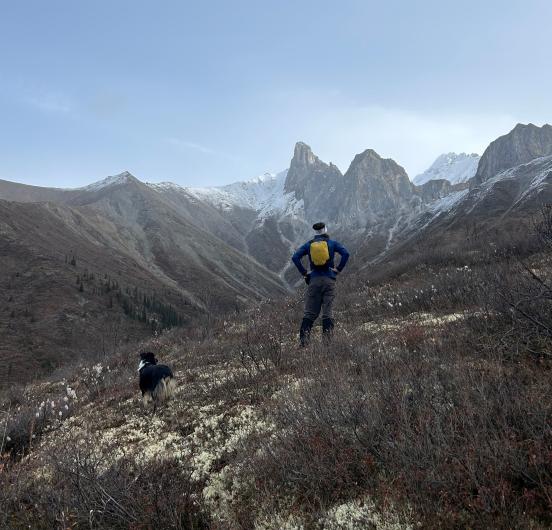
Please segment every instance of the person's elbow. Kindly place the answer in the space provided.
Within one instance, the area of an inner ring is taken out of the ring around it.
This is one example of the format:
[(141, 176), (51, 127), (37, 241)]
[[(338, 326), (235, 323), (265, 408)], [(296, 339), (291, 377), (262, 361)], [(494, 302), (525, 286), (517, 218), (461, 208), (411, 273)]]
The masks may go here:
[(292, 257), (291, 261), (299, 271), (300, 272), (303, 274), (304, 274), (304, 268), (301, 261), (301, 256), (297, 254), (294, 254)]
[(338, 267), (337, 268), (340, 273), (343, 270), (347, 263), (349, 259), (350, 254), (349, 253), (345, 248), (341, 248), (339, 253), (340, 255), (340, 262)]

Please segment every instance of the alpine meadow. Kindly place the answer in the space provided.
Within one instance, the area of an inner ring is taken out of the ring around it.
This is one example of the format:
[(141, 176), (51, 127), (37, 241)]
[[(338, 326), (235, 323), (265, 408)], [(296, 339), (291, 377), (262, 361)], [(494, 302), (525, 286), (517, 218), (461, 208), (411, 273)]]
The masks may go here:
[(241, 530), (552, 529), (552, 149), (550, 4), (543, 0), (474, 2), (324, 2), (150, 2), (31, 2), (6, 6), (0, 24), (0, 109), (4, 118), (0, 127), (0, 529)]

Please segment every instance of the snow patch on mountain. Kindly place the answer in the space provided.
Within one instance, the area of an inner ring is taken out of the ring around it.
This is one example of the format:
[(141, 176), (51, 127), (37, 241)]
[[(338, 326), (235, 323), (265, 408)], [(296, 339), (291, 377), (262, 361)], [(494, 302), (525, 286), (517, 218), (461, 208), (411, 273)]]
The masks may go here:
[(261, 219), (276, 214), (294, 214), (303, 207), (303, 200), (298, 201), (292, 193), (285, 193), (284, 186), (287, 174), (287, 170), (276, 174), (267, 173), (249, 180), (218, 187), (195, 188), (186, 188), (187, 192), (198, 199), (208, 202), (214, 206), (226, 210), (237, 208), (250, 209), (256, 211)]
[(545, 157), (541, 159), (542, 162), (546, 162), (546, 166), (543, 170), (536, 174), (532, 181), (527, 190), (523, 193), (522, 198), (539, 192), (548, 184), (546, 183), (552, 182), (552, 157)]
[(429, 168), (424, 172), (418, 175), (413, 179), (413, 183), (417, 185), (422, 185), (430, 180), (445, 179), (454, 184), (462, 183), (466, 182), (476, 174), (477, 168), (480, 158), (478, 154), (454, 153), (447, 153), (439, 156)]
[(469, 191), (468, 189), (460, 191), (454, 192), (442, 198), (435, 201), (428, 206), (427, 211), (435, 214), (443, 212), (448, 212), (452, 210), (460, 201), (468, 195)]
[(174, 191), (172, 190), (181, 191), (187, 191), (187, 189), (177, 184), (167, 181), (157, 183), (152, 183), (146, 182), (146, 185), (153, 189), (157, 191)]
[(525, 181), (521, 187), (521, 192), (516, 200), (516, 204), (540, 193), (544, 188), (552, 183), (552, 155), (537, 158), (529, 162), (500, 172), (493, 177), (487, 180), (479, 187), (477, 191), (479, 199), (493, 192), (495, 185), (500, 182), (505, 182), (509, 180), (520, 180)]

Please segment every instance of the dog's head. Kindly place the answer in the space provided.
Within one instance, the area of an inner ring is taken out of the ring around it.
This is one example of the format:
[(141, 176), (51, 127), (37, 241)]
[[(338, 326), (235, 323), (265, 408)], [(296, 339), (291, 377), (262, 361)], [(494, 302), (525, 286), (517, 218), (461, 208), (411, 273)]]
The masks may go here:
[(157, 361), (154, 354), (151, 352), (141, 352), (140, 355), (140, 361), (138, 370), (140, 371), (144, 366), (149, 365), (153, 365), (157, 364)]

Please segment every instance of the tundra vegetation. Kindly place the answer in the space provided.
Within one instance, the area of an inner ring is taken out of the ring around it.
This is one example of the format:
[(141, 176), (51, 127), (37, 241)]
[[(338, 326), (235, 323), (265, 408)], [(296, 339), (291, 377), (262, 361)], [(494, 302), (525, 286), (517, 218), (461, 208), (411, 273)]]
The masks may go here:
[(419, 252), (341, 280), (338, 323), (331, 345), (321, 342), (318, 331), (308, 349), (297, 349), (296, 328), (302, 311), (299, 297), (266, 302), (234, 315), (211, 316), (206, 327), (170, 329), (140, 346), (155, 351), (159, 359), (173, 367), (179, 383), (175, 398), (154, 416), (143, 411), (137, 390), (137, 348), (121, 348), (116, 354), (66, 366), (47, 382), (9, 389), (3, 396), (0, 423), (0, 528), (190, 528), (327, 528), (549, 528), (552, 524), (552, 210), (546, 207), (535, 220), (531, 236), (492, 245), (482, 239), (455, 253), (421, 246)]

